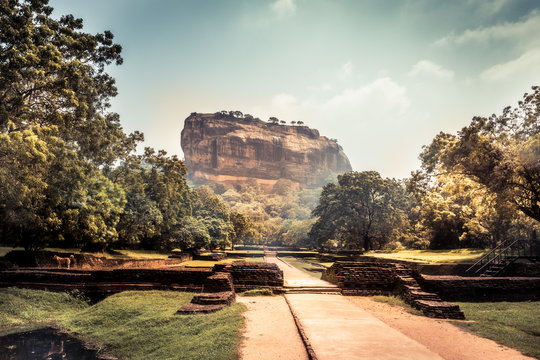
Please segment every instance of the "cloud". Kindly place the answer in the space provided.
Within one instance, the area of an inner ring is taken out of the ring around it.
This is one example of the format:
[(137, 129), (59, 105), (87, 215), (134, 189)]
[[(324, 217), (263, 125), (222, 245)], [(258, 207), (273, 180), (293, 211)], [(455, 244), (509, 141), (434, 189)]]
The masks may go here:
[(482, 72), (479, 76), (481, 80), (495, 81), (510, 80), (520, 76), (532, 69), (536, 69), (540, 63), (540, 48), (538, 48), (527, 51), (519, 57), (513, 60), (493, 66)]
[(296, 7), (295, 0), (277, 0), (271, 4), (270, 7), (279, 17), (284, 17), (294, 15), (296, 11)]
[(413, 66), (412, 70), (407, 74), (412, 77), (413, 77), (426, 75), (440, 79), (447, 80), (451, 80), (454, 76), (454, 72), (443, 67), (442, 66), (427, 60), (421, 60)]
[(335, 95), (321, 105), (323, 109), (332, 111), (337, 110), (348, 112), (350, 117), (357, 117), (357, 114), (364, 114), (381, 119), (390, 114), (397, 118), (409, 108), (410, 104), (405, 87), (398, 84), (388, 77), (379, 78), (370, 83), (354, 88), (348, 88)]
[(353, 65), (351, 61), (347, 61), (347, 62), (343, 64), (340, 68), (338, 72), (338, 77), (343, 80), (347, 80), (348, 79), (352, 76), (353, 70)]
[(490, 16), (499, 13), (504, 6), (509, 3), (509, 0), (490, 0), (478, 2), (476, 0), (472, 0), (472, 3), (478, 6), (479, 6), (479, 10), (484, 14)]
[(297, 100), (295, 96), (287, 93), (281, 93), (273, 97), (271, 102), (274, 107), (281, 108), (285, 108), (294, 106), (297, 102)]
[(459, 35), (452, 33), (436, 41), (433, 45), (440, 46), (444, 46), (450, 44), (455, 44), (460, 45), (470, 43), (484, 43), (496, 40), (511, 40), (516, 42), (529, 44), (538, 42), (540, 37), (538, 35), (540, 32), (540, 12), (534, 9), (528, 16), (517, 22), (507, 22), (488, 27), (479, 28), (472, 30), (468, 29)]

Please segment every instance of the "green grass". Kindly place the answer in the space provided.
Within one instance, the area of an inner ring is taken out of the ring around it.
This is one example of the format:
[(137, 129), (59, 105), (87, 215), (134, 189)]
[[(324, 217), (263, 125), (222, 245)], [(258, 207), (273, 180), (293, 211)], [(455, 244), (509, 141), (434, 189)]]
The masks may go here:
[(398, 297), (394, 296), (374, 295), (376, 296), (372, 296), (369, 298), (377, 302), (386, 303), (392, 306), (398, 306), (403, 308), (408, 312), (412, 314), (422, 316), (424, 315), (421, 311), (414, 308), (405, 302), (405, 301)]
[(239, 255), (246, 254), (255, 254), (264, 255), (264, 251), (262, 250), (229, 250), (224, 252), (231, 254), (241, 254)]
[(279, 257), (291, 265), (307, 273), (312, 276), (320, 279), (325, 268), (320, 266), (316, 266), (314, 265), (293, 257)]
[(224, 259), (219, 261), (205, 260), (194, 260), (183, 262), (178, 266), (193, 267), (212, 267), (216, 264), (228, 264), (237, 261), (256, 262), (260, 263), (264, 262), (264, 257), (249, 257), (247, 258), (232, 258)]
[(370, 256), (396, 260), (403, 260), (428, 263), (439, 264), (466, 263), (473, 263), (482, 256), (488, 252), (488, 250), (476, 249), (456, 249), (452, 250), (402, 250), (387, 252), (368, 252), (364, 255)]
[(15, 332), (21, 329), (31, 329), (53, 323), (64, 317), (78, 312), (89, 306), (86, 302), (77, 297), (67, 293), (58, 293), (38, 290), (34, 290), (11, 288), (0, 288), (0, 335), (4, 335), (11, 332)]
[(122, 358), (139, 359), (237, 359), (243, 321), (241, 314), (244, 309), (244, 305), (236, 303), (215, 313), (196, 315), (174, 315), (177, 309), (191, 300), (193, 294), (177, 292), (161, 291), (124, 292), (111, 296), (92, 306), (66, 294), (34, 290), (0, 289), (0, 309), (2, 321), (0, 332), (13, 331), (16, 323), (19, 329), (38, 328), (53, 324), (72, 332), (77, 332), (88, 339), (101, 345), (106, 345), (114, 353)]
[(248, 290), (239, 294), (241, 296), (272, 296), (274, 295), (272, 291), (270, 289), (266, 289), (262, 288), (264, 289), (256, 289)]
[(460, 302), (456, 303), (465, 314), (467, 320), (472, 320), (472, 322), (456, 322), (457, 325), (464, 329), (495, 341), (506, 346), (514, 348), (519, 350), (525, 354), (536, 358), (540, 358), (540, 301), (532, 301), (530, 302), (506, 302), (484, 303), (472, 303)]

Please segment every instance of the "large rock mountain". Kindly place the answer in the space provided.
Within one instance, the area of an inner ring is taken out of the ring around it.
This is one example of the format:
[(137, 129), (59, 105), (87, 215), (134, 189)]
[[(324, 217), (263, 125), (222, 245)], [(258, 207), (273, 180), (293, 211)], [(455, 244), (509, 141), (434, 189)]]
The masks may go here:
[(197, 183), (203, 183), (209, 180), (227, 185), (235, 185), (252, 179), (268, 190), (280, 179), (289, 179), (301, 186), (313, 186), (322, 184), (333, 175), (351, 170), (350, 162), (340, 146), (335, 141), (319, 135), (318, 131), (305, 126), (292, 126), (276, 123), (268, 123), (248, 115), (244, 116), (239, 113), (231, 115), (225, 112), (211, 114), (192, 113), (185, 121), (181, 136), (181, 144), (188, 169), (188, 178)]

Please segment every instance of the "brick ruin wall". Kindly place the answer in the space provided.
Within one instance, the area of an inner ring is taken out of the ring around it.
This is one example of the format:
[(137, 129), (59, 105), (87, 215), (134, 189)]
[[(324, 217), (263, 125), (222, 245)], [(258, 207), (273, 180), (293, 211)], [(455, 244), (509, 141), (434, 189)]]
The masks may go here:
[(475, 302), (488, 301), (521, 301), (540, 300), (540, 277), (469, 277), (447, 276), (437, 276), (423, 275), (420, 281), (422, 287), (429, 291), (436, 292), (443, 299), (450, 301), (470, 301)]
[(234, 286), (236, 292), (241, 292), (254, 289), (259, 289), (263, 288), (268, 289), (276, 293), (282, 293), (284, 284), (283, 273), (276, 264), (265, 263), (239, 262), (235, 262), (227, 265), (214, 265), (214, 271), (218, 271), (230, 273), (232, 277)]
[(422, 311), (427, 315), (438, 318), (464, 319), (464, 315), (457, 305), (452, 305), (441, 300), (437, 294), (425, 292), (417, 281), (419, 276), (418, 272), (404, 265), (386, 262), (335, 262), (323, 275), (322, 279), (333, 283), (342, 289), (342, 295), (385, 295), (396, 294), (403, 298), (410, 305)]
[[(79, 290), (84, 292), (108, 295), (114, 293), (127, 290), (150, 290), (154, 289), (167, 290), (176, 290), (200, 292), (207, 278), (220, 271), (230, 274), (233, 282), (235, 291), (239, 292), (259, 288), (267, 288), (276, 293), (283, 293), (283, 272), (274, 264), (240, 262), (227, 265), (216, 265), (215, 269), (203, 268), (176, 268), (146, 269), (140, 268), (84, 270), (85, 269), (29, 268), (7, 269), (0, 271), (0, 287), (12, 286), (59, 291)], [(212, 284), (205, 285), (213, 292), (219, 290), (210, 288), (214, 286), (221, 286), (220, 281), (217, 277)]]

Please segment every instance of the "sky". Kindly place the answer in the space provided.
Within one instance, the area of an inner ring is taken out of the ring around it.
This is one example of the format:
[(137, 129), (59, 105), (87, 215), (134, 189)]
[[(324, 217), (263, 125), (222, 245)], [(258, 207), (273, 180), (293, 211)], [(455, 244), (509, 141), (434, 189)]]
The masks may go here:
[(418, 155), (440, 131), (454, 133), (471, 122), (472, 116), (487, 116), (501, 113), (504, 107), (516, 104), (532, 85), (540, 85), (540, 2), (536, 0), (372, 0), (49, 0), (55, 17), (69, 13), (84, 20), (84, 30), (93, 33), (111, 30), (123, 48), (124, 65), (108, 67), (108, 72), (116, 79), (119, 93), (112, 103), (111, 111), (119, 113), (126, 133), (138, 130), (145, 133), (145, 144), (183, 157), (179, 139), (184, 120), (192, 112), (214, 112), (222, 110), (238, 110), (263, 119), (273, 116), (286, 121), (301, 121), (328, 137), (337, 139), (348, 156), (354, 171), (375, 170), (385, 177), (405, 178), (420, 165)]

